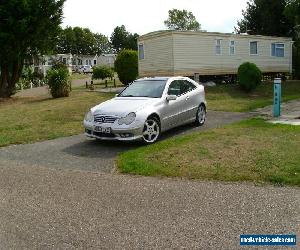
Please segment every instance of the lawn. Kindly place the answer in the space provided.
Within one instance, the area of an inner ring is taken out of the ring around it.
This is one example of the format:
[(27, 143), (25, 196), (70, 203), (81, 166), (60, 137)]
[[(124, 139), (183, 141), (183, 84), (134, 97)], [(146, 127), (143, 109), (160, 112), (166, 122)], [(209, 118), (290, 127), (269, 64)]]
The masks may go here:
[(153, 145), (140, 148), (120, 154), (117, 161), (117, 165), (121, 173), (126, 173), (150, 176), (159, 176), (180, 177), (192, 179), (229, 181), (252, 181), (258, 183), (271, 183), (293, 185), (300, 186), (300, 126), (276, 125), (268, 123), (260, 119), (251, 119), (228, 126), (203, 132), (203, 131), (196, 132), (191, 134), (162, 141)]
[(83, 129), (82, 123), (85, 112), (89, 110), (89, 108), (106, 100), (112, 97), (114, 94), (106, 94), (77, 89), (71, 92), (71, 97), (54, 99), (46, 97), (30, 98), (13, 98), (0, 102), (0, 146), (12, 144), (30, 143), (32, 142), (50, 139), (82, 133)]
[[(254, 110), (258, 108), (273, 104), (273, 83), (269, 82), (264, 82), (253, 92), (249, 94), (245, 93), (239, 89), (238, 85), (219, 85), (216, 87), (205, 87), (206, 97), (208, 104), (208, 109), (212, 110), (225, 111), (242, 112)], [(286, 101), (300, 98), (300, 81), (287, 81), (282, 84), (282, 100)]]
[(86, 79), (91, 77), (91, 74), (86, 74), (72, 73), (70, 77), (71, 77), (71, 80), (77, 80)]

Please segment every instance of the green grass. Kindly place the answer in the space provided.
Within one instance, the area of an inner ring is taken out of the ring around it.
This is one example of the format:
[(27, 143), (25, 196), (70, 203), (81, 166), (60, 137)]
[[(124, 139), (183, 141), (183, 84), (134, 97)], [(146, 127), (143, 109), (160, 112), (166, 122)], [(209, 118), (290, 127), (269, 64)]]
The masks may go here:
[(73, 91), (72, 90), (70, 97), (54, 99), (46, 97), (32, 98), (13, 98), (4, 101), (0, 101), (0, 146), (15, 144), (29, 143), (33, 142), (78, 134), (83, 132), (83, 128), (82, 123), (85, 112), (89, 110), (89, 108), (106, 100), (112, 97), (114, 94), (109, 94), (90, 92), (78, 89)]
[(117, 166), (121, 172), (149, 176), (158, 176), (181, 177), (192, 179), (228, 181), (252, 181), (258, 183), (271, 183), (293, 185), (300, 186), (300, 127), (296, 126), (270, 124), (260, 119), (251, 119), (221, 128), (210, 130), (205, 132), (201, 131), (184, 136), (174, 138), (159, 142), (153, 145), (140, 148), (120, 154), (117, 160)]
[(71, 80), (79, 80), (89, 78), (91, 77), (91, 74), (86, 74), (72, 73), (70, 77), (71, 77)]
[[(208, 104), (208, 109), (212, 110), (225, 111), (242, 112), (255, 110), (255, 109), (269, 105), (273, 104), (273, 83), (269, 82), (264, 82), (253, 92), (248, 94), (244, 92), (236, 85), (219, 85), (216, 87), (205, 87), (206, 97)], [(287, 81), (282, 84), (282, 100), (286, 101), (300, 98), (300, 81)]]

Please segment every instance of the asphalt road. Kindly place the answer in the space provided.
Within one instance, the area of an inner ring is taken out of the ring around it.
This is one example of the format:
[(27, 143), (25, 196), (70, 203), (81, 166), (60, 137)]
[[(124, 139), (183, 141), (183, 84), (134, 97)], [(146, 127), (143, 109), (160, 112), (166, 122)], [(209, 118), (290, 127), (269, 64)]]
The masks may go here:
[[(92, 140), (87, 140), (81, 135), (28, 145), (13, 146), (0, 149), (0, 249), (183, 249), (239, 249), (239, 235), (243, 233), (255, 234), (298, 233), (299, 240), (300, 210), (300, 188), (257, 186), (245, 183), (228, 183), (193, 181), (177, 179), (142, 177), (110, 173), (113, 168), (113, 160), (118, 152), (140, 146), (136, 144), (108, 143), (98, 143)], [(249, 115), (211, 112), (207, 123), (203, 129), (219, 126), (244, 118)], [(189, 125), (166, 134), (164, 138), (178, 134), (187, 133), (195, 129)]]

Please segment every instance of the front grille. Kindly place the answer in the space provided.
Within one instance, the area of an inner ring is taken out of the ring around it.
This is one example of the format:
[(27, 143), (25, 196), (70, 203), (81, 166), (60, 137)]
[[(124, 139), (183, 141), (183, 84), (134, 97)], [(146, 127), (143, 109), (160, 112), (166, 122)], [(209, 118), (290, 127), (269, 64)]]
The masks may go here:
[(118, 118), (113, 116), (99, 115), (95, 115), (94, 118), (94, 122), (97, 123), (101, 123), (99, 124), (106, 123), (114, 123), (117, 119)]
[(93, 131), (93, 135), (100, 137), (114, 138), (115, 136), (116, 135), (109, 133), (111, 134), (98, 132)]

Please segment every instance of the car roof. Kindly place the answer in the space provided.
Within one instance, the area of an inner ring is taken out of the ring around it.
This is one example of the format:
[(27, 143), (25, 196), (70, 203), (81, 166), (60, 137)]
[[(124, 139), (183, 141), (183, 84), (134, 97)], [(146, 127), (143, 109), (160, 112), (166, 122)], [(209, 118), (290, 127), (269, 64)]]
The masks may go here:
[(166, 81), (170, 79), (183, 79), (187, 77), (177, 76), (170, 76), (168, 77), (146, 77), (135, 80), (138, 81), (147, 80), (160, 81)]

